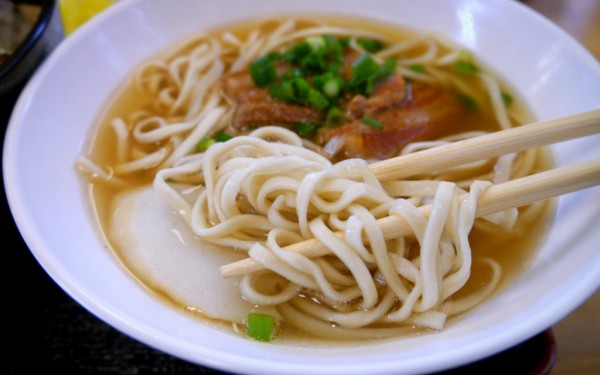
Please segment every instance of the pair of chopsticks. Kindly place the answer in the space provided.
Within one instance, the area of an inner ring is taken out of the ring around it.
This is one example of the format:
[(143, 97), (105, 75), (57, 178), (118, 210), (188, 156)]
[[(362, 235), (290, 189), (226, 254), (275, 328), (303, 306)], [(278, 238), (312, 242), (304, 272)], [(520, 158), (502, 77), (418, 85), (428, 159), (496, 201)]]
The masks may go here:
[[(434, 171), (462, 164), (491, 158), (580, 137), (600, 133), (600, 109), (567, 117), (525, 125), (397, 157), (371, 164), (370, 168), (381, 181), (403, 178), (419, 174), (423, 171)], [(535, 202), (595, 186), (600, 184), (600, 158), (553, 169), (496, 185), (489, 188), (479, 198), (476, 217), (481, 217), (511, 208), (524, 206)], [(407, 222), (400, 217), (394, 215), (377, 220), (386, 239), (410, 234), (410, 228)], [(221, 276), (226, 277), (237, 276), (260, 270), (264, 267), (249, 257), (240, 261), (221, 266)], [(318, 240), (312, 239), (288, 246), (285, 249), (298, 252), (308, 257), (318, 257), (331, 253)], [(419, 207), (427, 217), (432, 209), (430, 205)], [(343, 236), (343, 232), (336, 235)]]

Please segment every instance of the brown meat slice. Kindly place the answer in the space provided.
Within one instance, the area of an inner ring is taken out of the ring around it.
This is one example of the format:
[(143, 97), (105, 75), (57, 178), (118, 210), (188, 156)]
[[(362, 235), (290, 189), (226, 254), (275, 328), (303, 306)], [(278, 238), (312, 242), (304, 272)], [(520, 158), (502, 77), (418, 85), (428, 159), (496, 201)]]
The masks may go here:
[(233, 121), (233, 126), (238, 129), (243, 129), (251, 127), (256, 127), (268, 125), (282, 125), (286, 126), (296, 123), (302, 123), (321, 122), (324, 117), (323, 113), (311, 107), (285, 103), (276, 101), (272, 99), (267, 89), (262, 89), (255, 86), (247, 69), (242, 71), (229, 74), (223, 79), (223, 91), (226, 97), (236, 105), (235, 115)]
[(370, 97), (367, 98), (361, 95), (357, 95), (352, 98), (348, 104), (345, 117), (349, 120), (361, 119), (365, 116), (369, 116), (375, 113), (386, 110), (401, 104), (406, 97), (406, 86), (405, 81), (401, 74), (396, 73), (378, 85), (373, 92)]
[(329, 130), (325, 137), (329, 140), (335, 139), (342, 140), (341, 155), (345, 157), (358, 157), (368, 159), (384, 159), (394, 155), (404, 146), (410, 142), (435, 138), (447, 132), (448, 128), (460, 116), (464, 109), (455, 94), (439, 87), (425, 84), (413, 84), (408, 98), (398, 105), (373, 113), (368, 116), (384, 125), (382, 130), (365, 124), (360, 120), (354, 120), (340, 127)]
[(222, 79), (222, 87), (225, 97), (230, 101), (235, 104), (263, 102), (269, 99), (269, 93), (267, 89), (261, 89), (254, 84), (248, 69), (243, 70), (226, 74)]
[(322, 112), (309, 107), (273, 101), (266, 101), (264, 102), (239, 104), (234, 117), (234, 125), (238, 128), (263, 126), (266, 125), (291, 125), (295, 123), (308, 123), (321, 122), (324, 116)]

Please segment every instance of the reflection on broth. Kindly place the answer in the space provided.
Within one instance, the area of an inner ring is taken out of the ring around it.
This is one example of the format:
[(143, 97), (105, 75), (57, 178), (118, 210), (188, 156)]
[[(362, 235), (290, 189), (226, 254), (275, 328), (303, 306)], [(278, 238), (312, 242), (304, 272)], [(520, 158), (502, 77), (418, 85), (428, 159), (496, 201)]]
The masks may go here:
[[(236, 332), (260, 340), (288, 341), (313, 338), (350, 341), (395, 337), (444, 329), (454, 317), (474, 308), (519, 274), (543, 240), (553, 207), (545, 202), (473, 220), (477, 198), (489, 186), (549, 168), (550, 160), (547, 150), (534, 150), (438, 171), (428, 171), (404, 180), (379, 182), (367, 166), (372, 162), (519, 125), (531, 120), (520, 97), (470, 53), (430, 35), (366, 20), (331, 17), (321, 20), (311, 17), (251, 21), (201, 34), (146, 61), (132, 74), (100, 118), (89, 156), (79, 158), (78, 166), (89, 182), (101, 229), (128, 270), (148, 289), (179, 308), (217, 322), (233, 323)], [(398, 215), (411, 224), (413, 235), (386, 239), (375, 221), (391, 215)], [(222, 278), (219, 267), (249, 257), (262, 264), (263, 269), (237, 278)], [(287, 250), (285, 246), (313, 238), (329, 248), (331, 254), (313, 259)], [(431, 215), (425, 217), (417, 208), (432, 203)]]

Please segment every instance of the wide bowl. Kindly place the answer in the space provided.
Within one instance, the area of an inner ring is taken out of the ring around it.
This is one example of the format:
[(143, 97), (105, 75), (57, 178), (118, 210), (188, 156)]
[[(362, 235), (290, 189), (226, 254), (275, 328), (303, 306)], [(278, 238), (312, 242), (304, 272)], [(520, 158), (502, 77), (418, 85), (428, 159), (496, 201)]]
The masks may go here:
[[(17, 103), (7, 131), (3, 163), (6, 191), (12, 213), (25, 241), (43, 268), (69, 295), (102, 320), (139, 341), (184, 360), (229, 372), (254, 374), (281, 373), (293, 374), (324, 373), (332, 374), (423, 373), (449, 369), (495, 354), (539, 333), (563, 318), (591, 295), (600, 285), (600, 230), (600, 188), (593, 188), (560, 197), (551, 232), (527, 269), (495, 297), (464, 316), (457, 323), (436, 334), (349, 346), (305, 346), (264, 344), (223, 331), (186, 316), (153, 297), (128, 274), (99, 235), (87, 193), (73, 161), (89, 147), (89, 140), (100, 114), (133, 67), (174, 42), (199, 31), (243, 19), (298, 12), (337, 12), (368, 17), (441, 34), (470, 50), (518, 91), (537, 120), (551, 119), (600, 108), (600, 65), (585, 49), (555, 25), (513, 0), (424, 0), (420, 1), (296, 0), (280, 1), (264, 0), (210, 1), (180, 0), (176, 3), (158, 0), (132, 0), (120, 2), (80, 28), (62, 43), (31, 79)], [(555, 144), (552, 149), (556, 164), (564, 165), (600, 156), (599, 136)]]

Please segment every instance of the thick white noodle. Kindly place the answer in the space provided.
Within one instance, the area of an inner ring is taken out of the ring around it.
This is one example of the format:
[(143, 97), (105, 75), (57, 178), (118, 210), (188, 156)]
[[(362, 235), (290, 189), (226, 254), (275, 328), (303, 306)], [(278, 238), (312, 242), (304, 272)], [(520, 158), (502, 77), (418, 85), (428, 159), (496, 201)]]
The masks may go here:
[[(454, 293), (464, 286), (470, 276), (471, 256), (468, 235), (473, 226), (478, 197), (491, 183), (475, 182), (467, 193), (451, 182), (437, 181), (394, 181), (381, 185), (363, 160), (351, 159), (333, 165), (320, 155), (304, 148), (300, 139), (295, 133), (280, 127), (267, 127), (247, 136), (241, 136), (210, 148), (202, 157), (189, 158), (189, 162), (161, 170), (155, 180), (155, 188), (178, 210), (186, 217), (194, 233), (209, 242), (238, 247), (270, 271), (289, 281), (289, 285), (266, 295), (255, 288), (264, 277), (266, 271), (243, 276), (240, 291), (244, 297), (259, 305), (270, 305), (294, 301), (295, 312), (345, 327), (356, 329), (374, 324), (414, 324), (433, 329), (442, 329), (447, 315), (444, 309)], [(410, 224), (420, 250), (409, 258), (404, 246), (406, 238), (384, 239), (376, 220), (387, 215), (400, 215)], [(314, 237), (332, 252), (331, 256), (312, 259), (284, 247)], [(192, 173), (202, 176), (194, 203), (184, 196), (185, 190), (171, 185)], [(407, 197), (418, 196), (417, 202), (431, 202), (433, 209), (427, 218)], [(306, 293), (320, 299), (322, 305), (317, 305), (301, 295)], [(467, 307), (455, 306), (452, 311), (461, 311)], [(478, 301), (483, 297), (479, 295), (470, 300)], [(459, 305), (470, 305), (469, 299)], [(334, 233), (341, 228), (344, 235)], [(260, 137), (277, 140), (270, 142)]]

